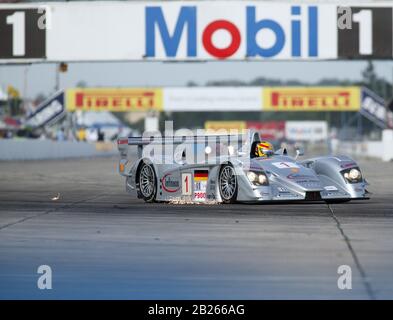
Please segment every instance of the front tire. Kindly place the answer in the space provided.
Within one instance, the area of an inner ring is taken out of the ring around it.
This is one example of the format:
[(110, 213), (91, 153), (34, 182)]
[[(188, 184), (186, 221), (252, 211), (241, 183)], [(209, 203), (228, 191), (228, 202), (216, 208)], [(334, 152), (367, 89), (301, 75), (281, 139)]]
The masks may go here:
[(138, 196), (146, 202), (154, 202), (156, 198), (157, 188), (157, 181), (155, 171), (152, 165), (143, 163), (138, 171)]
[(237, 179), (235, 171), (232, 165), (228, 164), (221, 166), (221, 168), (219, 174), (219, 190), (221, 198), (223, 203), (235, 203), (237, 198), (238, 188)]

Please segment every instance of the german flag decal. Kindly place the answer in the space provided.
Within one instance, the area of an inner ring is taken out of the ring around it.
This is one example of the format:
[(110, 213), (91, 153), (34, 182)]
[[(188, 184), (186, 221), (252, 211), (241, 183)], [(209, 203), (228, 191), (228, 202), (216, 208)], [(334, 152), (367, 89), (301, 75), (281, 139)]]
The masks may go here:
[(208, 170), (195, 170), (194, 173), (194, 185), (193, 189), (194, 193), (194, 201), (198, 201), (202, 202), (206, 201), (206, 192), (208, 177)]
[(194, 173), (194, 181), (207, 181), (208, 179), (208, 170), (195, 170)]

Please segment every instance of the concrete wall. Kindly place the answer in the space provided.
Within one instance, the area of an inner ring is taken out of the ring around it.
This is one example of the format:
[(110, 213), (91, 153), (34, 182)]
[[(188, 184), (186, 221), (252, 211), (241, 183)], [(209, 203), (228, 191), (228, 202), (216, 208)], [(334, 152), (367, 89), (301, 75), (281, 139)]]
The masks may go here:
[(118, 154), (116, 143), (96, 143), (78, 142), (64, 141), (60, 142), (47, 140), (25, 139), (26, 140), (8, 139), (2, 139), (0, 142), (0, 160), (27, 160), (50, 159), (75, 158), (80, 157), (109, 156)]
[(341, 141), (334, 139), (331, 141), (332, 145), (332, 150), (333, 154), (339, 154), (348, 155), (357, 158), (374, 158), (379, 159), (385, 161), (393, 161), (393, 130), (383, 130), (382, 141), (364, 141), (360, 142), (354, 141)]

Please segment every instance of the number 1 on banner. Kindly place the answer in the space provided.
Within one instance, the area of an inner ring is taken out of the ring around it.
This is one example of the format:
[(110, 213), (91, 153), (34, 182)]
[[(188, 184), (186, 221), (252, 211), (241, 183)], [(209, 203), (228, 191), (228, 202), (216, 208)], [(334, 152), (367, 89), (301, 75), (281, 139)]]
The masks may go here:
[(13, 56), (24, 56), (25, 54), (25, 12), (15, 12), (15, 13), (6, 17), (6, 23), (10, 25), (12, 25), (12, 46)]
[(191, 185), (192, 177), (191, 173), (183, 173), (182, 176), (182, 195), (190, 195), (192, 194)]
[(363, 55), (371, 55), (373, 50), (372, 49), (373, 45), (372, 32), (372, 10), (362, 10), (357, 13), (353, 15), (353, 21), (359, 24), (359, 53)]

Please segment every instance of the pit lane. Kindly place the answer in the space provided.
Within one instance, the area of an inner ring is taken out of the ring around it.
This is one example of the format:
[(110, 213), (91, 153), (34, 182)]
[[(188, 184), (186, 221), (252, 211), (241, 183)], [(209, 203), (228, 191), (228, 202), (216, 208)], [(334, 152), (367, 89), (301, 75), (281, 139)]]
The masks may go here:
[[(123, 179), (116, 172), (117, 158), (98, 158), (54, 161), (0, 162), (0, 298), (54, 298), (200, 299), (329, 299), (377, 299), (393, 297), (393, 181), (393, 164), (368, 160), (360, 163), (364, 174), (370, 183), (371, 200), (329, 205), (319, 203), (275, 205), (228, 205), (148, 204), (125, 193)], [(51, 266), (53, 274), (53, 290), (39, 290), (37, 286), (37, 267), (44, 264)], [(348, 264), (352, 269), (352, 290), (339, 290), (337, 286), (337, 267)], [(59, 195), (58, 201), (51, 199)]]

